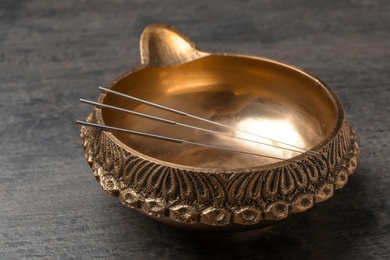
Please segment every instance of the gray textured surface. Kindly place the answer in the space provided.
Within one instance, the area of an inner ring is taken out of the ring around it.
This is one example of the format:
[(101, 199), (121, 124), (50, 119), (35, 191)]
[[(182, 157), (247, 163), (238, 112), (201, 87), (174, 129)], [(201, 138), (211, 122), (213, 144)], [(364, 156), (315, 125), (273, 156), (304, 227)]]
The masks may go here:
[[(322, 259), (390, 259), (390, 173), (389, 168), (390, 142), (390, 2), (386, 0), (314, 1), (197, 1), (81, 1), (77, 0), (45, 1), (0, 0), (0, 7), (0, 218), (0, 259), (20, 259), (28, 257), (71, 259), (151, 259), (204, 259), (209, 258), (242, 259), (273, 258)], [(143, 28), (151, 22), (163, 22), (176, 27), (194, 40), (200, 48), (209, 51), (244, 53), (277, 59), (303, 68), (316, 75), (330, 85), (342, 99), (349, 119), (357, 133), (362, 151), (357, 170), (343, 190), (337, 192), (333, 198), (300, 215), (257, 233), (221, 235), (189, 233), (159, 224), (121, 205), (118, 199), (107, 197), (100, 188), (84, 158), (79, 139), (79, 127), (74, 124), (75, 119), (84, 119), (92, 108), (78, 103), (78, 98), (97, 99), (99, 85), (104, 85), (126, 70), (139, 64), (138, 38)]]

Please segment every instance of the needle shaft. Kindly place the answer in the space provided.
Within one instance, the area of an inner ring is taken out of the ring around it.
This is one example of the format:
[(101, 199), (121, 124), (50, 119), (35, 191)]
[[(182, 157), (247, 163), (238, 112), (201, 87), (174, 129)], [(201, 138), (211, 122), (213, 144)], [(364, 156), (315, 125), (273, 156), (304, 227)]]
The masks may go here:
[(282, 149), (294, 152), (301, 153), (301, 151), (296, 150), (282, 147), (262, 142), (241, 137), (232, 135), (225, 133), (211, 130), (182, 123), (176, 121), (163, 118), (135, 111), (114, 106), (88, 100), (82, 99), (79, 100), (82, 102), (88, 104), (93, 105), (97, 107), (106, 108), (123, 112), (135, 115), (154, 120), (173, 125), (176, 125), (205, 132), (217, 135), (225, 136), (231, 138), (233, 138), (245, 141), (264, 145), (280, 149)]
[[(239, 129), (220, 123), (203, 118), (175, 109), (148, 101), (119, 92), (110, 89), (99, 87), (100, 90), (104, 92), (113, 94), (119, 96), (137, 101), (148, 105), (168, 111), (185, 116), (186, 116), (202, 121), (222, 127), (227, 128), (231, 130), (247, 134), (254, 136), (274, 142), (275, 142), (301, 150), (296, 152), (302, 153), (307, 152), (313, 154), (320, 154), (312, 150), (303, 148), (283, 142), (279, 141), (259, 135)], [(279, 148), (292, 151), (296, 151), (291, 149), (279, 146), (274, 146)], [(274, 145), (266, 144), (272, 146)], [(264, 144), (266, 143), (261, 143)]]

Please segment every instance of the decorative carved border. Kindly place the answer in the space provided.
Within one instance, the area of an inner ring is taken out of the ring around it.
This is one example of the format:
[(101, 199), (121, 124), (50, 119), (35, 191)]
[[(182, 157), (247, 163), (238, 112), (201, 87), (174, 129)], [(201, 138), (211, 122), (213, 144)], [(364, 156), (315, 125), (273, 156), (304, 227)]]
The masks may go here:
[[(177, 222), (190, 224), (199, 222), (214, 226), (225, 226), (231, 223), (246, 225), (256, 224), (263, 220), (278, 220), (286, 218), (290, 213), (302, 212), (312, 207), (315, 203), (324, 201), (332, 197), (335, 189), (342, 188), (347, 182), (349, 177), (356, 169), (359, 150), (355, 135), (348, 122), (344, 120), (341, 129), (332, 140), (325, 146), (320, 154), (307, 157), (301, 160), (302, 164), (291, 163), (277, 169), (240, 173), (206, 173), (194, 171), (181, 170), (151, 162), (137, 156), (122, 148), (110, 139), (105, 132), (93, 127), (83, 126), (81, 130), (81, 138), (87, 160), (104, 191), (110, 195), (119, 196), (120, 201), (126, 206), (143, 210), (147, 214), (157, 217), (168, 217)], [(96, 122), (95, 111), (86, 120), (90, 122)]]

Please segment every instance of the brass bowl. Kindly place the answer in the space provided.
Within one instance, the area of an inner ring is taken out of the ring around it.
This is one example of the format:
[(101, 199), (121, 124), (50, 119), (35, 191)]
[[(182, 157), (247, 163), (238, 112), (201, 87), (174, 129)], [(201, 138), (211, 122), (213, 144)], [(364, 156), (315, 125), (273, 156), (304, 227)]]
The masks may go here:
[[(153, 24), (146, 28), (141, 37), (141, 66), (124, 74), (109, 85), (110, 89), (194, 114), (204, 118), (266, 136), (310, 151), (295, 152), (289, 150), (201, 133), (197, 131), (164, 124), (117, 111), (97, 108), (88, 116), (87, 121), (107, 125), (176, 137), (204, 143), (260, 153), (291, 160), (279, 160), (258, 157), (207, 148), (174, 143), (132, 135), (117, 131), (106, 131), (84, 125), (81, 130), (81, 138), (87, 160), (104, 191), (111, 195), (119, 196), (121, 202), (161, 222), (188, 229), (241, 231), (260, 227), (285, 218), (291, 213), (302, 212), (312, 207), (314, 203), (323, 201), (331, 197), (335, 189), (343, 187), (355, 169), (359, 150), (354, 133), (347, 121), (341, 102), (334, 92), (318, 79), (295, 67), (264, 58), (225, 54), (212, 54), (199, 51), (189, 39), (170, 27), (160, 24)], [(102, 93), (98, 102), (168, 118), (210, 129), (206, 123), (173, 114), (107, 93)], [(286, 147), (279, 143), (268, 141), (272, 145)]]

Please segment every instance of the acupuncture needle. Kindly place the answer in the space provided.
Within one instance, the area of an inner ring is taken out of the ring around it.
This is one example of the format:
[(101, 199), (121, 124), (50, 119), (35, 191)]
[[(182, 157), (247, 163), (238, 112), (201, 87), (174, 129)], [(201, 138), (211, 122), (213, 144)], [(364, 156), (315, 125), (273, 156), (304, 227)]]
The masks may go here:
[(225, 133), (211, 130), (207, 129), (182, 123), (176, 121), (163, 118), (143, 113), (114, 106), (88, 100), (82, 99), (79, 100), (83, 103), (84, 103), (96, 106), (97, 107), (105, 108), (119, 111), (139, 116), (150, 119), (169, 124), (197, 130), (209, 133), (228, 137), (256, 143), (280, 149), (282, 149), (298, 153), (303, 153), (300, 151), (296, 150), (278, 146), (249, 139), (232, 135)]
[[(222, 127), (227, 128), (231, 130), (247, 134), (261, 138), (266, 139), (270, 141), (279, 143), (288, 146), (316, 155), (320, 154), (318, 152), (303, 148), (293, 145), (262, 136), (236, 128), (220, 123), (200, 117), (172, 108), (152, 102), (145, 100), (129, 95), (109, 89), (101, 87), (98, 88), (102, 91), (113, 94), (119, 96), (137, 101), (157, 108), (165, 110), (170, 112), (189, 117), (202, 121)], [(280, 148), (288, 150), (290, 150), (286, 148), (280, 147)]]

